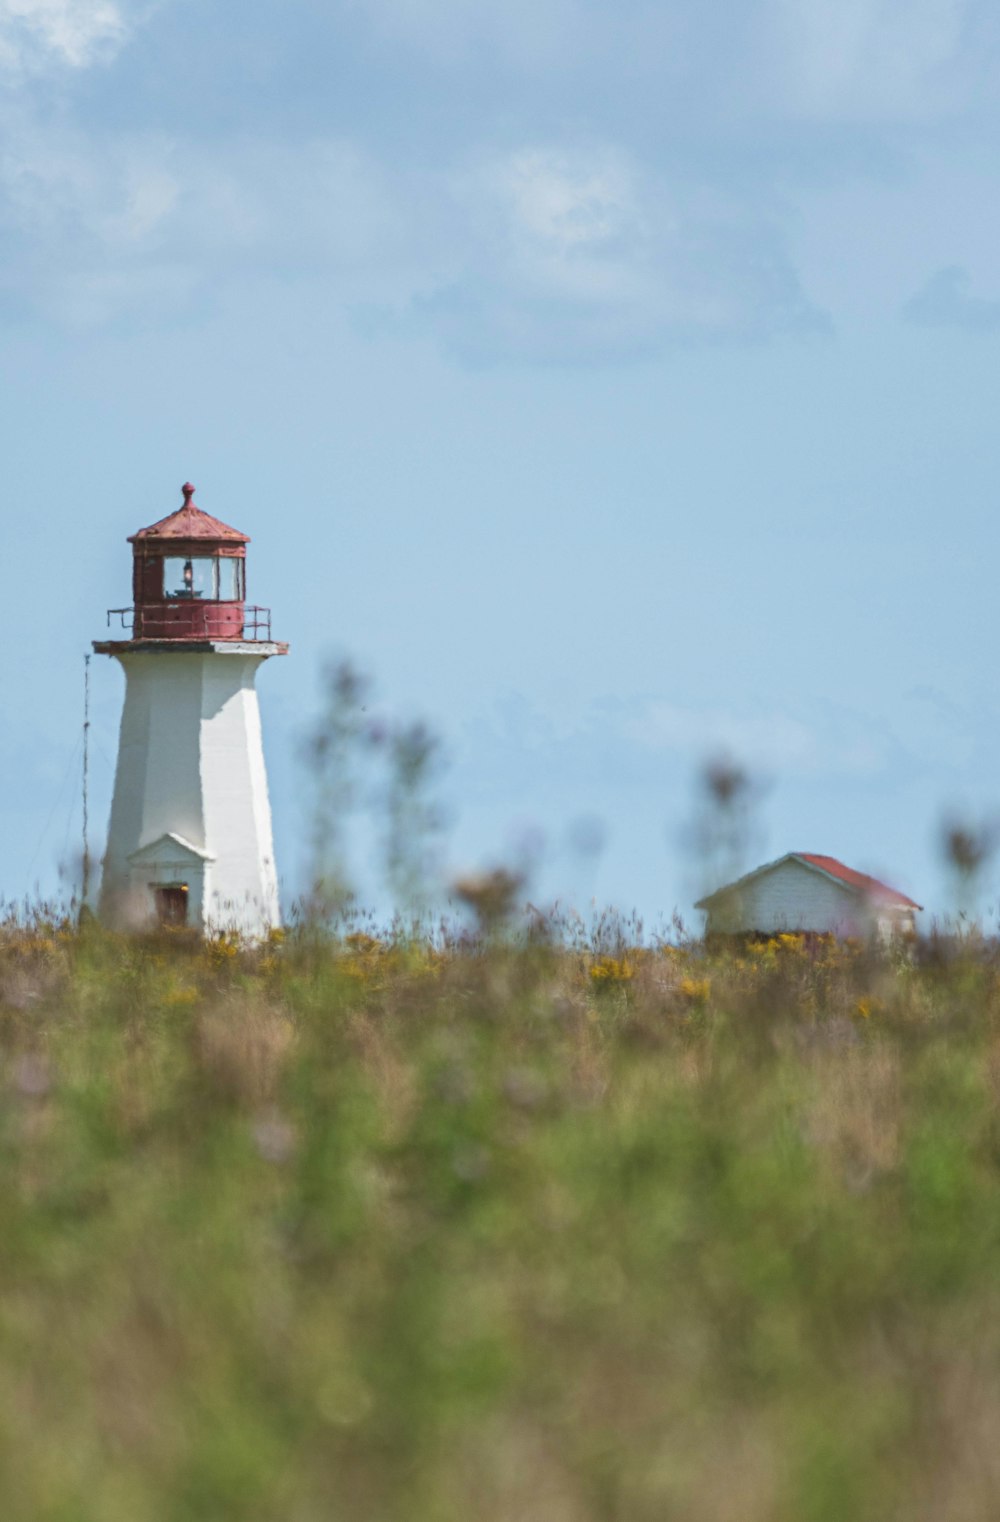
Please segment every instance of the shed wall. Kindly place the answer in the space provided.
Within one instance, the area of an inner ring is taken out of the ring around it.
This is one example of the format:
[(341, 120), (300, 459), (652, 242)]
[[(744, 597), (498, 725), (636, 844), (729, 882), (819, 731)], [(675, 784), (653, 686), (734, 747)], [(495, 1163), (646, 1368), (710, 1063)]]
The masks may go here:
[(787, 861), (739, 888), (735, 888), (709, 910), (706, 930), (710, 933), (759, 933), (772, 934), (797, 931), (832, 934), (843, 937), (867, 935), (873, 927), (873, 920), (856, 894), (820, 873), (794, 861)]

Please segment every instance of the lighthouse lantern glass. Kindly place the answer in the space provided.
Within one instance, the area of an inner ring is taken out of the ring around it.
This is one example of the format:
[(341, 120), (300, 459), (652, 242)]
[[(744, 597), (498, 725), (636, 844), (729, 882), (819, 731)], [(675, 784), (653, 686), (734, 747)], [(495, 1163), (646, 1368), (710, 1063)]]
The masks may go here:
[(165, 557), (164, 562), (163, 589), (165, 597), (172, 599), (177, 598), (212, 599), (216, 598), (215, 583), (215, 560), (211, 557)]
[(218, 598), (224, 601), (239, 601), (243, 598), (242, 579), (243, 560), (234, 556), (219, 557), (218, 564)]
[(197, 556), (170, 556), (163, 559), (163, 595), (167, 600), (184, 599), (236, 601), (242, 600), (242, 560), (235, 557)]

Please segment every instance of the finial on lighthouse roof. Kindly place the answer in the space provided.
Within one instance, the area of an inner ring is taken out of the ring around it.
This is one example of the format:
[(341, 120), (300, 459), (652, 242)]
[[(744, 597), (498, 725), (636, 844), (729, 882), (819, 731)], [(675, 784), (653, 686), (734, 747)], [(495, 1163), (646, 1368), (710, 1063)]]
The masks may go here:
[(182, 486), (183, 505), (165, 518), (129, 536), (129, 542), (147, 543), (151, 541), (165, 541), (174, 540), (245, 544), (249, 543), (249, 536), (204, 512), (193, 500), (195, 488), (189, 481)]

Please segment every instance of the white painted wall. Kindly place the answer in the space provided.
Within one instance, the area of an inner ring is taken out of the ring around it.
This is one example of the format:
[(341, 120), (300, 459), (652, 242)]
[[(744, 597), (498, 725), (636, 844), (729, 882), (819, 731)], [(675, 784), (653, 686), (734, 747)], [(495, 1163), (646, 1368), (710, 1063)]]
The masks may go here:
[(151, 883), (176, 880), (178, 851), (163, 847), (171, 861), (130, 863), (130, 856), (170, 833), (181, 837), (209, 858), (200, 864), (188, 857), (192, 890), (190, 916), (207, 929), (233, 929), (257, 937), (280, 923), (271, 818), (255, 680), (257, 669), (268, 654), (218, 642), (211, 651), (155, 650), (114, 652), (126, 674), (126, 689), (101, 898), (101, 917), (119, 926), (140, 924), (152, 915)]
[(868, 906), (859, 895), (829, 877), (794, 860), (789, 859), (728, 892), (707, 910), (706, 933), (729, 933), (751, 932), (774, 934), (801, 931), (832, 934), (841, 937), (868, 937), (875, 929), (885, 933), (898, 928), (912, 928), (912, 914)]

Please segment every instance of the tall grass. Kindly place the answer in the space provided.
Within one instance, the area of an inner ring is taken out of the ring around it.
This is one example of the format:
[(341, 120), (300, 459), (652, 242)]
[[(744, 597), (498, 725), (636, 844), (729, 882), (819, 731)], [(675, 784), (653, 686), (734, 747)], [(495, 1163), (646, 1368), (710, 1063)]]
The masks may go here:
[(571, 945), (540, 933), (438, 944), (300, 934), (254, 949), (164, 935), (136, 941), (41, 924), (0, 934), (0, 1518), (21, 1522), (664, 1522), (992, 1521), (1000, 1511), (1000, 971), (994, 948), (973, 942), (918, 959), (784, 940), (737, 952), (633, 946), (624, 934)]

